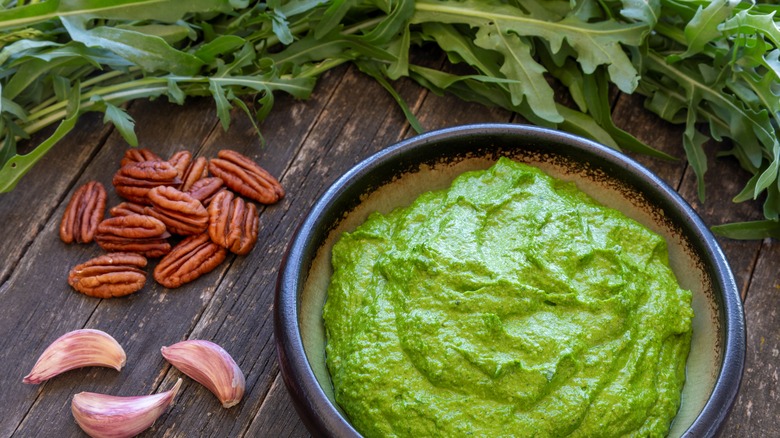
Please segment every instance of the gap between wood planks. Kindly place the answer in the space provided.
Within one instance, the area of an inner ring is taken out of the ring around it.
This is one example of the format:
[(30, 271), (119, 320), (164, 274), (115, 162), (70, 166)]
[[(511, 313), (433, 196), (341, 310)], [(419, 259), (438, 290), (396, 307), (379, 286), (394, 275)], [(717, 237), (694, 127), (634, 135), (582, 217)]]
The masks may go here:
[(753, 282), (754, 278), (754, 274), (757, 266), (762, 254), (764, 246), (768, 244), (769, 239), (764, 239), (764, 240), (755, 252), (750, 264), (748, 271), (748, 279), (742, 287), (740, 292), (741, 300), (746, 303), (748, 291)]

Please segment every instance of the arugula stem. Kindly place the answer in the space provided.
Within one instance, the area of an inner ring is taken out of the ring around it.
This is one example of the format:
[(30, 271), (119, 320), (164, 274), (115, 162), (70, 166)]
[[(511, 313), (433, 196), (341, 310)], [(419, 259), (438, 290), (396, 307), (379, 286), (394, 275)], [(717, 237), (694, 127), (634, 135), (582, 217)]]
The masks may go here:
[[(211, 78), (204, 76), (192, 77), (168, 76), (166, 77), (149, 77), (102, 87), (95, 88), (81, 94), (81, 110), (86, 111), (95, 106), (97, 102), (94, 98), (99, 96), (102, 100), (115, 104), (119, 104), (139, 98), (158, 96), (168, 91), (168, 79), (181, 84), (207, 84), (212, 81), (219, 82), (220, 78)], [(57, 121), (63, 120), (67, 115), (67, 101), (62, 101), (31, 115), (30, 119), (35, 121), (24, 126), (25, 133), (32, 134)], [(314, 77), (347, 61), (343, 59), (331, 59), (322, 62), (316, 67), (300, 75), (299, 77)], [(194, 93), (191, 88), (189, 93)], [(239, 81), (232, 79), (234, 83)]]
[(142, 5), (151, 9), (159, 4), (165, 4), (169, 0), (140, 0), (136, 1), (125, 1), (118, 5), (113, 2), (105, 2), (100, 6), (68, 9), (68, 6), (60, 7), (58, 2), (51, 1), (55, 8), (49, 8), (43, 13), (31, 13), (31, 11), (25, 11), (18, 13), (20, 9), (37, 5), (38, 4), (45, 5), (37, 1), (32, 1), (27, 6), (20, 2), (17, 8), (6, 10), (6, 14), (0, 14), (0, 18), (4, 18), (4, 15), (18, 16), (14, 18), (0, 20), (0, 30), (2, 30), (32, 25), (63, 17), (100, 14), (115, 9), (131, 6), (137, 6)]
[[(167, 84), (164, 86), (150, 87), (125, 90), (116, 90), (116, 92), (105, 94), (101, 96), (104, 101), (114, 104), (120, 104), (127, 101), (139, 98), (157, 96), (167, 91)], [(40, 119), (24, 128), (28, 134), (32, 134), (58, 121), (64, 120), (67, 116), (67, 108), (60, 107), (56, 112), (50, 113), (47, 117)], [(80, 111), (85, 112), (96, 105), (97, 101), (90, 99), (90, 97), (101, 95), (99, 92), (93, 92), (82, 96)]]
[[(428, 3), (424, 0), (418, 0), (415, 4), (416, 12), (426, 12), (437, 17), (437, 19), (443, 22), (473, 23), (475, 17), (481, 19), (488, 23), (494, 23), (498, 21), (520, 23), (521, 26), (527, 26), (531, 27), (541, 25), (550, 29), (551, 33), (556, 32), (560, 35), (582, 33), (582, 29), (569, 25), (563, 20), (556, 22), (539, 19), (533, 17), (485, 10), (481, 10), (460, 6), (451, 6), (447, 3), (433, 2)], [(594, 28), (589, 30), (590, 35), (606, 35), (626, 32), (625, 28), (609, 29), (605, 30)], [(636, 23), (636, 27), (649, 27), (645, 24)], [(455, 19), (448, 17), (464, 17)]]
[(331, 59), (326, 59), (315, 65), (315, 67), (309, 69), (301, 73), (298, 77), (317, 77), (323, 73), (336, 67), (347, 62), (349, 59), (341, 58), (333, 58)]
[(377, 18), (370, 19), (353, 25), (345, 29), (341, 34), (349, 35), (354, 34), (361, 30), (371, 27), (378, 24), (383, 21), (383, 17), (375, 17)]
[(679, 44), (684, 46), (686, 45), (686, 41), (684, 33), (681, 29), (667, 24), (661, 21), (660, 21), (654, 26), (654, 31), (659, 34)]
[[(658, 22), (655, 27), (654, 30), (659, 34), (678, 44), (682, 47), (687, 47), (688, 43), (683, 30), (677, 28), (662, 22)], [(708, 56), (715, 59), (716, 55), (715, 48), (709, 45), (705, 45), (701, 50), (701, 54)]]
[(110, 71), (101, 75), (88, 79), (82, 82), (82, 87), (90, 87), (96, 84), (116, 78), (124, 76), (125, 77), (132, 77), (137, 74), (141, 73), (141, 67), (130, 67), (127, 72), (117, 71), (119, 70)]
[[(102, 95), (113, 92), (133, 88), (142, 85), (159, 82), (159, 78), (150, 77), (138, 80), (125, 82), (109, 86), (94, 88), (87, 92), (82, 94), (82, 100), (88, 100), (93, 97)], [(30, 114), (27, 120), (50, 120), (46, 115), (55, 112), (59, 113), (64, 108), (68, 106), (68, 101), (64, 100), (55, 103)], [(27, 125), (27, 127), (34, 126), (38, 129), (39, 122)], [(29, 134), (35, 131), (29, 131), (25, 128)], [(121, 75), (110, 76), (112, 78)]]
[[(93, 86), (102, 82), (117, 78), (124, 77), (124, 79), (131, 78), (142, 71), (139, 67), (132, 67), (126, 72), (117, 70), (113, 70), (97, 76), (95, 76), (84, 81), (81, 84), (82, 89), (88, 89)], [(42, 102), (38, 105), (30, 109), (28, 119), (36, 119), (67, 105), (67, 102), (60, 102), (56, 96), (52, 96), (52, 97)]]
[[(256, 50), (266, 49), (277, 45), (281, 43), (279, 37), (272, 33), (270, 34), (263, 34), (253, 35), (253, 37), (247, 39), (250, 42), (258, 41), (253, 45)], [(311, 26), (308, 22), (295, 24), (289, 27), (290, 31), (293, 35), (298, 35), (311, 28)]]

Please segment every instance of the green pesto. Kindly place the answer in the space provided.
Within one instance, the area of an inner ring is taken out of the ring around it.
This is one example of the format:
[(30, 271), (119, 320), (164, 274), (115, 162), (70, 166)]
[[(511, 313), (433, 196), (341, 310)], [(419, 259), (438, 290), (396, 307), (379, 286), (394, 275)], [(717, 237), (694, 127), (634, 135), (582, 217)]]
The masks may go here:
[(343, 234), (332, 250), (333, 273), (324, 310), (327, 363), (335, 388), (336, 399), (358, 431), (369, 437), (398, 436), (526, 436), (665, 436), (679, 406), (692, 330), (691, 292), (681, 289), (669, 266), (665, 240), (616, 210), (601, 206), (571, 184), (554, 179), (533, 167), (502, 158), (489, 170), (463, 173), (448, 190), (424, 193), (410, 206), (371, 216), (353, 232)]

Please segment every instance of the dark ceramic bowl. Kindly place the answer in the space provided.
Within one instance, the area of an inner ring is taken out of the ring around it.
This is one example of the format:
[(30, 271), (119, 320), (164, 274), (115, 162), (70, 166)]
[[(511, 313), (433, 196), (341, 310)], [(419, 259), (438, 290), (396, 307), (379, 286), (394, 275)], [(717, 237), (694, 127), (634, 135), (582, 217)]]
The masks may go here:
[(692, 291), (694, 312), (692, 346), (688, 361), (682, 405), (672, 425), (670, 436), (706, 437), (714, 435), (727, 416), (739, 388), (745, 357), (745, 330), (743, 309), (734, 279), (722, 251), (704, 223), (678, 194), (645, 168), (620, 153), (585, 139), (552, 130), (518, 125), (472, 125), (431, 132), (395, 144), (361, 162), (334, 183), (317, 202), (298, 229), (289, 247), (280, 271), (275, 302), (275, 332), (281, 370), (296, 407), (306, 425), (315, 436), (359, 437), (334, 400), (332, 384), (325, 363), (325, 338), (322, 315), (331, 270), (330, 250), (335, 238), (344, 231), (354, 229), (374, 210), (388, 212), (395, 207), (408, 204), (423, 192), (447, 187), (454, 177), (467, 170), (488, 168), (500, 155), (535, 165), (556, 177), (575, 182), (579, 188), (604, 204), (622, 211), (665, 237), (669, 247), (671, 264), (682, 286)]

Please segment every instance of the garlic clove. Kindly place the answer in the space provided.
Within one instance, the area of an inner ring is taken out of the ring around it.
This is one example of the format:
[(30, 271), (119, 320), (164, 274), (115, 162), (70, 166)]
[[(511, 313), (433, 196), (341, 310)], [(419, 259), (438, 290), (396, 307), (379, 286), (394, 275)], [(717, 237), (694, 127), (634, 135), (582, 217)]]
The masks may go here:
[(126, 354), (118, 342), (112, 337), (103, 331), (92, 329), (79, 329), (62, 335), (46, 348), (28, 375), (23, 378), (23, 383), (38, 384), (61, 373), (77, 368), (92, 366), (110, 367), (119, 371), (126, 364)]
[(245, 391), (245, 379), (243, 373), (228, 352), (218, 345), (212, 342), (203, 340), (186, 340), (167, 347), (162, 347), (161, 352), (164, 358), (182, 372), (207, 388), (217, 397), (225, 408), (229, 408), (239, 403)]
[(178, 379), (172, 389), (156, 394), (141, 396), (117, 396), (86, 392), (82, 392), (74, 395), (71, 404), (71, 411), (79, 427), (92, 438), (116, 438), (133, 437), (150, 427), (171, 405), (182, 383), (182, 379)]

